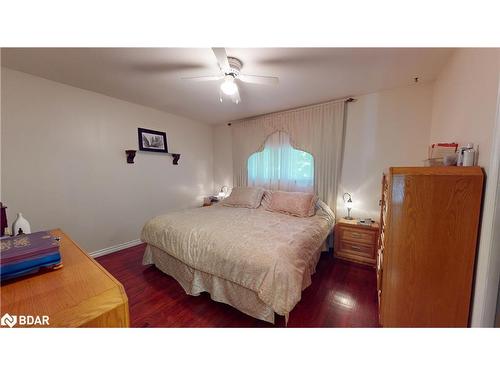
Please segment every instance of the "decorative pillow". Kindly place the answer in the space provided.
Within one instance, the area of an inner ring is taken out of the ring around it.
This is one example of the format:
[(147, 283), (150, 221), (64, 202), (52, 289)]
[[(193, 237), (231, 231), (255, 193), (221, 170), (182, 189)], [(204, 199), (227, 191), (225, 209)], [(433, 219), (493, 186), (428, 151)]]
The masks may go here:
[(272, 191), (266, 190), (265, 189), (261, 203), (263, 208), (269, 211), (271, 211), (271, 203)]
[(239, 207), (252, 208), (256, 208), (260, 206), (264, 190), (260, 188), (254, 188), (234, 187), (231, 192), (230, 196), (222, 201), (225, 206)]
[(317, 209), (317, 214), (333, 221), (335, 220), (335, 215), (328, 205), (319, 199), (318, 198), (316, 205)]
[(271, 211), (283, 213), (299, 217), (307, 217), (314, 216), (316, 209), (316, 203), (318, 199), (313, 193), (294, 192), (274, 191), (271, 195), (270, 206), (269, 210)]

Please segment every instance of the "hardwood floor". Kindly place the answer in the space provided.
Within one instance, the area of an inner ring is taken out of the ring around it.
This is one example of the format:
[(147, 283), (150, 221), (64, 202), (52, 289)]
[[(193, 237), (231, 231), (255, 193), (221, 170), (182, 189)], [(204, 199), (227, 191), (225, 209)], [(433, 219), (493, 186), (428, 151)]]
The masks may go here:
[[(129, 301), (131, 327), (273, 327), (273, 325), (250, 317), (228, 305), (212, 301), (207, 292), (197, 297), (187, 295), (179, 284), (171, 277), (161, 272), (154, 266), (143, 266), (141, 263), (145, 245), (140, 245), (108, 255), (96, 259), (100, 263), (124, 285)], [(302, 298), (290, 314), (288, 327), (378, 327), (378, 319), (375, 270), (368, 266), (358, 265), (333, 258), (331, 254), (323, 253), (318, 264), (316, 273), (313, 277), (312, 285), (303, 291)], [(277, 316), (275, 327), (285, 327), (284, 317)]]

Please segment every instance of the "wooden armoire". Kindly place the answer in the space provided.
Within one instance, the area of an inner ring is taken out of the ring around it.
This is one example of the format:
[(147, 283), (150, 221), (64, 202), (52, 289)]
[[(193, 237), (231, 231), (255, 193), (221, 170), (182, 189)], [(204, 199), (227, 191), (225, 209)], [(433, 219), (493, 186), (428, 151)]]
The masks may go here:
[(380, 324), (385, 327), (468, 327), (469, 315), (483, 186), (483, 173), (480, 167), (442, 167), (393, 167), (383, 176), (379, 244), (377, 263), (377, 281)]

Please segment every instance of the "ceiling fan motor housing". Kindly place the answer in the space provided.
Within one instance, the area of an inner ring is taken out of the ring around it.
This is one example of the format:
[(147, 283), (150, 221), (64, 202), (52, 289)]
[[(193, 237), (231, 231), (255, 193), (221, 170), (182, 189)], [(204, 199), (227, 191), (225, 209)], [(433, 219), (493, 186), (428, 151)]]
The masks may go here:
[(238, 76), (240, 73), (243, 63), (238, 59), (234, 57), (228, 57), (229, 67), (230, 65), (230, 71), (225, 73), (227, 75), (231, 75), (234, 77)]

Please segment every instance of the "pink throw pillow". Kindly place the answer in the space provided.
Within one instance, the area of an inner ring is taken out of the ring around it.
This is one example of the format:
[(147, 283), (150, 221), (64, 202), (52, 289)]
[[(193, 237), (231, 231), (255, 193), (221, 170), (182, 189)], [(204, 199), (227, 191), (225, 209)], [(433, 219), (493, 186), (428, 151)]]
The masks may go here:
[(295, 192), (273, 191), (271, 197), (270, 206), (268, 210), (292, 215), (300, 217), (307, 217), (314, 216), (317, 197), (311, 193)]

